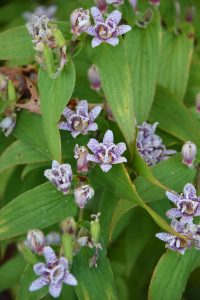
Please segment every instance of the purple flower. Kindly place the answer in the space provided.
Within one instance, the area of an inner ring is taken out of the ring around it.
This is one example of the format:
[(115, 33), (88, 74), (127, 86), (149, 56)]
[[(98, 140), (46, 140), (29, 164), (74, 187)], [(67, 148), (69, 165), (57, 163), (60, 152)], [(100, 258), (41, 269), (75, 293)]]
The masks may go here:
[(63, 115), (66, 120), (66, 122), (64, 121), (59, 123), (59, 128), (63, 130), (71, 131), (72, 136), (75, 138), (80, 134), (86, 135), (89, 131), (96, 131), (98, 128), (97, 124), (94, 121), (100, 113), (102, 109), (102, 107), (101, 106), (97, 106), (92, 109), (88, 112), (88, 104), (86, 100), (82, 100), (80, 101), (79, 101), (75, 111), (72, 110), (68, 108), (68, 107), (64, 109)]
[(45, 286), (49, 285), (49, 292), (52, 297), (57, 298), (59, 297), (62, 289), (62, 285), (63, 283), (75, 286), (77, 285), (77, 281), (73, 275), (68, 271), (68, 260), (64, 257), (57, 258), (55, 253), (51, 247), (47, 246), (48, 247), (44, 247), (43, 253), (45, 257), (46, 263), (38, 263), (34, 265), (34, 271), (36, 275), (40, 276), (39, 278), (32, 282), (32, 283), (29, 288), (30, 292), (35, 291), (40, 289)]
[(46, 15), (49, 19), (53, 20), (54, 18), (54, 16), (57, 10), (57, 6), (56, 5), (52, 5), (48, 7), (46, 6), (40, 6), (36, 7), (36, 9), (32, 12), (27, 11), (22, 14), (23, 18), (27, 21), (30, 21), (34, 15), (38, 17), (43, 17), (41, 16)]
[(191, 223), (194, 216), (200, 216), (200, 197), (197, 197), (195, 187), (191, 184), (189, 183), (185, 185), (183, 190), (183, 194), (180, 195), (175, 193), (169, 192), (167, 190), (166, 195), (169, 200), (173, 202), (177, 207), (178, 208), (173, 208), (167, 211), (166, 213), (167, 217), (172, 218), (182, 218), (180, 222), (184, 222)]
[(99, 73), (97, 67), (94, 65), (93, 65), (89, 68), (88, 73), (88, 77), (90, 84), (91, 89), (95, 89), (93, 90), (99, 91), (101, 88), (101, 82)]
[(172, 220), (171, 225), (171, 226), (176, 232), (181, 234), (186, 237), (186, 239), (182, 239), (174, 235), (167, 233), (163, 232), (159, 233), (156, 234), (156, 237), (163, 241), (167, 243), (166, 246), (168, 248), (174, 251), (176, 251), (182, 254), (184, 254), (185, 250), (191, 247), (192, 243), (192, 239), (190, 231), (189, 231), (185, 225), (176, 220)]
[(157, 135), (155, 133), (158, 123), (155, 123), (152, 125), (145, 122), (140, 126), (138, 126), (138, 132), (136, 144), (137, 145), (137, 149), (139, 153), (143, 159), (149, 166), (153, 166), (159, 162), (163, 160), (164, 160), (168, 159), (169, 155), (175, 154), (177, 152), (174, 150), (166, 150), (166, 148), (162, 141), (162, 139)]
[(71, 31), (74, 34), (78, 36), (83, 32), (84, 32), (89, 28), (90, 24), (90, 17), (89, 10), (84, 10), (83, 8), (79, 8), (72, 12), (70, 19), (72, 28)]
[(126, 150), (126, 146), (124, 142), (118, 143), (116, 146), (114, 143), (113, 133), (111, 130), (107, 130), (105, 134), (103, 139), (103, 143), (99, 143), (97, 140), (92, 138), (87, 145), (90, 150), (94, 153), (94, 155), (88, 154), (87, 157), (88, 161), (92, 161), (97, 163), (100, 164), (101, 169), (105, 172), (108, 172), (111, 168), (113, 164), (117, 164), (125, 162), (127, 162), (126, 158), (121, 156), (124, 152)]
[(73, 176), (71, 166), (68, 164), (62, 164), (60, 165), (55, 159), (52, 163), (52, 169), (49, 169), (45, 170), (44, 175), (48, 178), (51, 183), (57, 187), (57, 189), (63, 192), (63, 194), (68, 194), (71, 184)]
[(189, 141), (185, 143), (184, 144), (182, 148), (182, 154), (183, 160), (182, 162), (186, 165), (191, 168), (193, 167), (193, 163), (195, 159), (197, 150), (196, 149), (196, 145), (193, 143)]
[(104, 20), (103, 16), (100, 10), (96, 7), (92, 7), (91, 9), (91, 13), (93, 17), (95, 23), (94, 26), (90, 26), (88, 30), (87, 31), (88, 34), (94, 37), (92, 41), (92, 46), (93, 48), (99, 45), (103, 42), (109, 43), (110, 45), (115, 46), (119, 43), (119, 41), (118, 36), (123, 34), (131, 30), (131, 26), (127, 25), (123, 25), (119, 26), (118, 25), (121, 19), (121, 12), (115, 10), (109, 15), (108, 16), (106, 20)]
[(74, 150), (74, 158), (77, 159), (77, 172), (80, 173), (86, 173), (88, 172), (89, 164), (87, 160), (87, 158), (88, 150), (83, 146), (79, 147), (78, 144), (76, 144)]
[(89, 185), (82, 185), (80, 186), (74, 190), (74, 195), (76, 204), (81, 208), (83, 209), (89, 200), (94, 196), (94, 192), (93, 188)]

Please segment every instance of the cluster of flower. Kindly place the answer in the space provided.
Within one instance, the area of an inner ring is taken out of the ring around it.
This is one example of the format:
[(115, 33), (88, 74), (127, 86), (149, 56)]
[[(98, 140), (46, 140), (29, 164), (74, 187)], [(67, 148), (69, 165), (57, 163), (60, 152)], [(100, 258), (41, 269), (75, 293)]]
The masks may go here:
[[(184, 186), (183, 194), (178, 194), (174, 192), (166, 192), (166, 195), (170, 201), (172, 201), (176, 206), (176, 208), (173, 208), (167, 211), (166, 214), (169, 219), (172, 219), (171, 226), (177, 233), (177, 235), (169, 234), (164, 232), (156, 234), (156, 237), (166, 242), (166, 247), (172, 250), (180, 252), (182, 254), (184, 254), (185, 250), (189, 248), (194, 245), (197, 250), (200, 250), (200, 225), (196, 225), (194, 222), (194, 218), (200, 215), (200, 197), (197, 196), (195, 187), (189, 183)], [(181, 219), (178, 222), (177, 218)]]

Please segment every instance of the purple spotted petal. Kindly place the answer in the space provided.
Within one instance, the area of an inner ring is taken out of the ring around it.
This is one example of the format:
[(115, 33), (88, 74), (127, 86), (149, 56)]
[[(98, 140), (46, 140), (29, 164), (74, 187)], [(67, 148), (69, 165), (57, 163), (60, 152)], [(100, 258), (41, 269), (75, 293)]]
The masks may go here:
[(88, 104), (87, 100), (83, 100), (79, 101), (77, 106), (77, 110), (80, 111), (88, 112)]
[(92, 40), (92, 47), (94, 48), (100, 45), (103, 41), (97, 37), (94, 37)]
[(47, 285), (47, 284), (44, 279), (43, 277), (39, 277), (39, 278), (32, 282), (32, 283), (29, 288), (29, 291), (34, 292), (32, 291), (36, 291), (40, 289), (46, 285)]
[(49, 246), (45, 246), (43, 249), (43, 254), (48, 265), (48, 263), (54, 263), (58, 260), (57, 259), (56, 255), (53, 249)]
[(116, 36), (122, 35), (131, 30), (133, 28), (131, 26), (127, 25), (120, 25), (122, 26), (118, 26), (116, 30)]
[(173, 218), (178, 218), (182, 216), (182, 214), (179, 209), (175, 208), (173, 208), (169, 210), (166, 212), (166, 215), (167, 217), (172, 219)]
[(95, 139), (91, 138), (88, 143), (87, 145), (90, 150), (94, 153), (100, 149), (100, 145), (98, 141)]
[(111, 163), (116, 164), (127, 162), (127, 159), (124, 157), (119, 157), (117, 158)]
[(59, 260), (60, 264), (62, 264), (65, 269), (68, 269), (68, 262), (67, 258), (63, 257), (59, 257), (61, 258)]
[(185, 185), (183, 190), (184, 196), (188, 199), (196, 198), (196, 190), (194, 186), (191, 184), (189, 183)]
[(104, 172), (108, 172), (112, 167), (112, 165), (110, 164), (100, 164), (100, 167)]
[(178, 194), (167, 191), (166, 194), (167, 198), (175, 204), (180, 200), (180, 196)]
[(116, 151), (119, 156), (123, 154), (126, 150), (127, 148), (126, 149), (126, 144), (122, 142), (120, 144), (119, 142), (116, 146)]
[(96, 7), (92, 7), (91, 9), (91, 13), (93, 18), (96, 24), (97, 23), (104, 23), (104, 19), (102, 14), (100, 10)]
[(109, 143), (107, 144), (113, 143), (114, 140), (113, 133), (111, 130), (107, 130), (105, 134), (103, 139), (103, 143), (106, 143), (104, 144)]
[(111, 45), (114, 46), (118, 45), (119, 41), (120, 40), (116, 37), (112, 37), (108, 39), (107, 38), (106, 42)]
[(187, 217), (185, 216), (181, 218), (180, 221), (181, 224), (193, 224), (193, 217)]
[(63, 112), (63, 115), (66, 119), (75, 113), (70, 109), (69, 109), (67, 106)]
[(75, 130), (71, 132), (72, 137), (75, 138), (80, 134), (82, 133), (79, 131), (75, 131)]
[(194, 216), (200, 216), (200, 205), (198, 205), (196, 212), (195, 211)]
[(33, 268), (36, 275), (42, 275), (45, 269), (45, 264), (43, 263), (39, 263), (35, 264)]
[(87, 33), (92, 36), (96, 36), (96, 32), (94, 27), (92, 26), (91, 26), (87, 29)]
[(88, 131), (94, 131), (98, 130), (98, 127), (96, 123), (92, 123), (88, 125), (87, 130)]
[(59, 297), (62, 289), (62, 282), (61, 284), (53, 285), (55, 284), (49, 285), (49, 292), (52, 297), (57, 298)]
[(89, 113), (91, 122), (92, 122), (97, 118), (100, 113), (102, 109), (102, 107), (100, 106), (95, 106)]
[(122, 16), (121, 12), (117, 11), (119, 10), (115, 10), (111, 13), (110, 13), (106, 20), (106, 23), (109, 25), (114, 23), (114, 24), (118, 25), (120, 21)]
[(93, 155), (89, 154), (87, 154), (87, 161), (91, 161), (96, 163), (100, 163), (99, 162), (98, 158)]
[(63, 282), (67, 284), (72, 286), (76, 286), (77, 285), (77, 281), (75, 277), (70, 273), (66, 273), (65, 278), (64, 276)]
[(71, 130), (71, 126), (66, 122), (61, 122), (58, 124), (58, 128), (62, 130), (72, 131)]
[(163, 233), (157, 233), (155, 236), (161, 240), (166, 242), (170, 242), (173, 237), (174, 239), (174, 236), (168, 233), (161, 232)]

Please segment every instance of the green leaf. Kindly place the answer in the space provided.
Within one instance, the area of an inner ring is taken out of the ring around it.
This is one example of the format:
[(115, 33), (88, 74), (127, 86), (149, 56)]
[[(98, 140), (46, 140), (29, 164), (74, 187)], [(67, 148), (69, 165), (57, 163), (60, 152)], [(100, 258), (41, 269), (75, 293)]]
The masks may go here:
[[(18, 282), (22, 274), (25, 267), (25, 261), (21, 255), (16, 255), (16, 256), (12, 258), (3, 264), (0, 268), (0, 279), (1, 277), (0, 286), (0, 292), (5, 290), (9, 288), (13, 288)], [(14, 273), (13, 271), (14, 269)]]
[(25, 26), (20, 26), (5, 31), (1, 33), (0, 34), (0, 38), (1, 42), (0, 45), (0, 60), (22, 60), (27, 63), (29, 63), (34, 60), (34, 51), (32, 43), (31, 38)]
[(194, 249), (188, 249), (184, 255), (168, 250), (167, 253), (162, 256), (157, 265), (154, 271), (149, 290), (149, 300), (167, 300), (171, 299), (176, 300), (180, 300), (184, 291), (189, 277), (191, 273), (195, 269), (200, 266), (200, 255), (198, 251)]
[(44, 130), (48, 143), (52, 158), (57, 160), (61, 162), (61, 144), (59, 131), (58, 127), (58, 123), (62, 113), (70, 98), (72, 94), (74, 88), (75, 82), (75, 71), (72, 60), (70, 60), (65, 67), (60, 77), (54, 80), (49, 77), (45, 71), (41, 67), (39, 74), (39, 86), (41, 105), (42, 115)]
[(132, 154), (135, 135), (135, 131), (134, 120), (135, 120), (133, 95), (131, 87), (131, 81), (126, 50), (122, 39), (117, 47), (113, 47), (104, 43), (92, 51), (94, 51), (94, 61), (97, 66), (99, 70), (102, 83), (102, 87), (106, 98), (111, 108), (113, 114), (124, 136), (127, 143), (129, 149)]
[(159, 63), (159, 59), (161, 43), (161, 33), (160, 18), (158, 15), (154, 15), (154, 18), (147, 28), (134, 27), (132, 31), (126, 35), (125, 39), (125, 43), (127, 50), (130, 72), (131, 79), (132, 83), (131, 84), (133, 92), (135, 109), (135, 113), (138, 124), (142, 123), (142, 122), (147, 120), (151, 107), (154, 97), (157, 79)]
[(89, 260), (94, 254), (94, 250), (90, 250), (85, 247), (81, 251), (74, 259), (73, 263), (72, 272), (78, 281), (78, 285), (75, 289), (77, 295), (80, 300), (92, 300), (95, 296), (95, 300), (117, 300), (116, 289), (112, 272), (109, 262), (106, 256), (105, 250), (99, 250), (98, 266), (96, 269), (95, 267), (91, 268), (89, 266)]
[(186, 90), (189, 75), (189, 71), (190, 65), (193, 49), (193, 38), (189, 38), (189, 30), (192, 31), (192, 28), (183, 28), (182, 32), (168, 32), (164, 31), (163, 36), (161, 55), (159, 66), (158, 83), (167, 88), (173, 93), (177, 96), (180, 101), (184, 101), (183, 100)]
[(49, 157), (41, 153), (30, 146), (26, 144), (22, 141), (18, 140), (11, 144), (3, 153), (0, 157), (0, 172), (4, 171), (4, 170), (14, 166), (19, 165), (27, 164), (44, 162), (49, 161)]
[(38, 229), (42, 229), (51, 225), (57, 223), (61, 221), (68, 216), (72, 216), (76, 214), (76, 207), (73, 200), (73, 197), (69, 195), (65, 196), (60, 192), (50, 183), (45, 183), (22, 194), (9, 203), (0, 210), (0, 240), (9, 239), (13, 237), (21, 235), (26, 233), (30, 229), (37, 227)]

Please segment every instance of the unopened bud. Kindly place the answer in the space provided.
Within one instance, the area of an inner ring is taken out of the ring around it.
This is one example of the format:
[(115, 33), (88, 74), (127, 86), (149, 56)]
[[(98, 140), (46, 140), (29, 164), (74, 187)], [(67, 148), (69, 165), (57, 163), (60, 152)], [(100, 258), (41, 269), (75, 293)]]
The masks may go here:
[(120, 5), (124, 3), (124, 0), (106, 0), (107, 4)]
[(198, 92), (196, 96), (195, 103), (196, 101), (196, 108), (197, 112), (200, 112), (200, 92)]
[(185, 164), (189, 167), (193, 167), (193, 163), (195, 159), (196, 155), (196, 145), (193, 143), (189, 141), (185, 143), (182, 148), (183, 163)]
[(1, 120), (0, 124), (0, 128), (1, 128), (5, 136), (9, 136), (12, 132), (16, 124), (16, 114), (14, 113), (9, 116), (8, 116)]
[(89, 164), (88, 159), (87, 161), (88, 150), (83, 146), (79, 147), (77, 143), (74, 149), (74, 158), (77, 159), (77, 169), (78, 173), (86, 173), (88, 172)]
[(36, 253), (41, 254), (42, 254), (44, 246), (45, 246), (45, 237), (42, 231), (35, 229), (36, 230), (32, 230), (28, 231), (27, 236), (27, 240), (29, 248)]
[(99, 73), (97, 67), (94, 65), (93, 65), (89, 68), (88, 73), (88, 77), (90, 84), (91, 89), (95, 89), (93, 90), (99, 91), (101, 88), (101, 82)]
[(92, 187), (88, 185), (81, 185), (81, 186), (75, 189), (74, 192), (75, 201), (78, 206), (83, 209), (87, 203), (94, 195), (94, 191)]
[(99, 241), (100, 235), (100, 227), (99, 218), (101, 214), (102, 213), (96, 213), (98, 214), (93, 214), (92, 213), (91, 218), (95, 218), (93, 219), (95, 220), (91, 221), (91, 234), (92, 240), (96, 243), (100, 242)]
[(87, 31), (91, 23), (90, 22), (90, 17), (89, 10), (84, 10), (83, 8), (79, 8), (72, 12), (71, 17), (70, 17), (72, 29), (71, 30), (72, 33), (78, 36), (83, 32)]
[(68, 217), (67, 219), (62, 222), (61, 227), (64, 233), (67, 233), (73, 235), (76, 233), (77, 229), (77, 225), (73, 217)]
[(16, 101), (16, 94), (15, 87), (12, 81), (10, 79), (8, 82), (8, 101), (11, 103), (15, 103)]
[(134, 9), (137, 7), (137, 0), (129, 0), (130, 3)]
[(160, 0), (150, 0), (149, 3), (154, 6), (159, 6), (160, 4)]
[(107, 1), (105, 0), (95, 0), (95, 3), (97, 7), (98, 7), (100, 11), (104, 13), (105, 11), (106, 13), (107, 7)]
[(151, 9), (147, 9), (144, 13), (138, 12), (136, 14), (136, 25), (141, 28), (145, 28), (147, 27), (150, 22), (151, 24), (151, 22), (153, 18), (153, 11)]
[(71, 235), (68, 233), (64, 233), (62, 237), (62, 244), (64, 255), (69, 261), (71, 263), (73, 260), (73, 244), (72, 235)]

